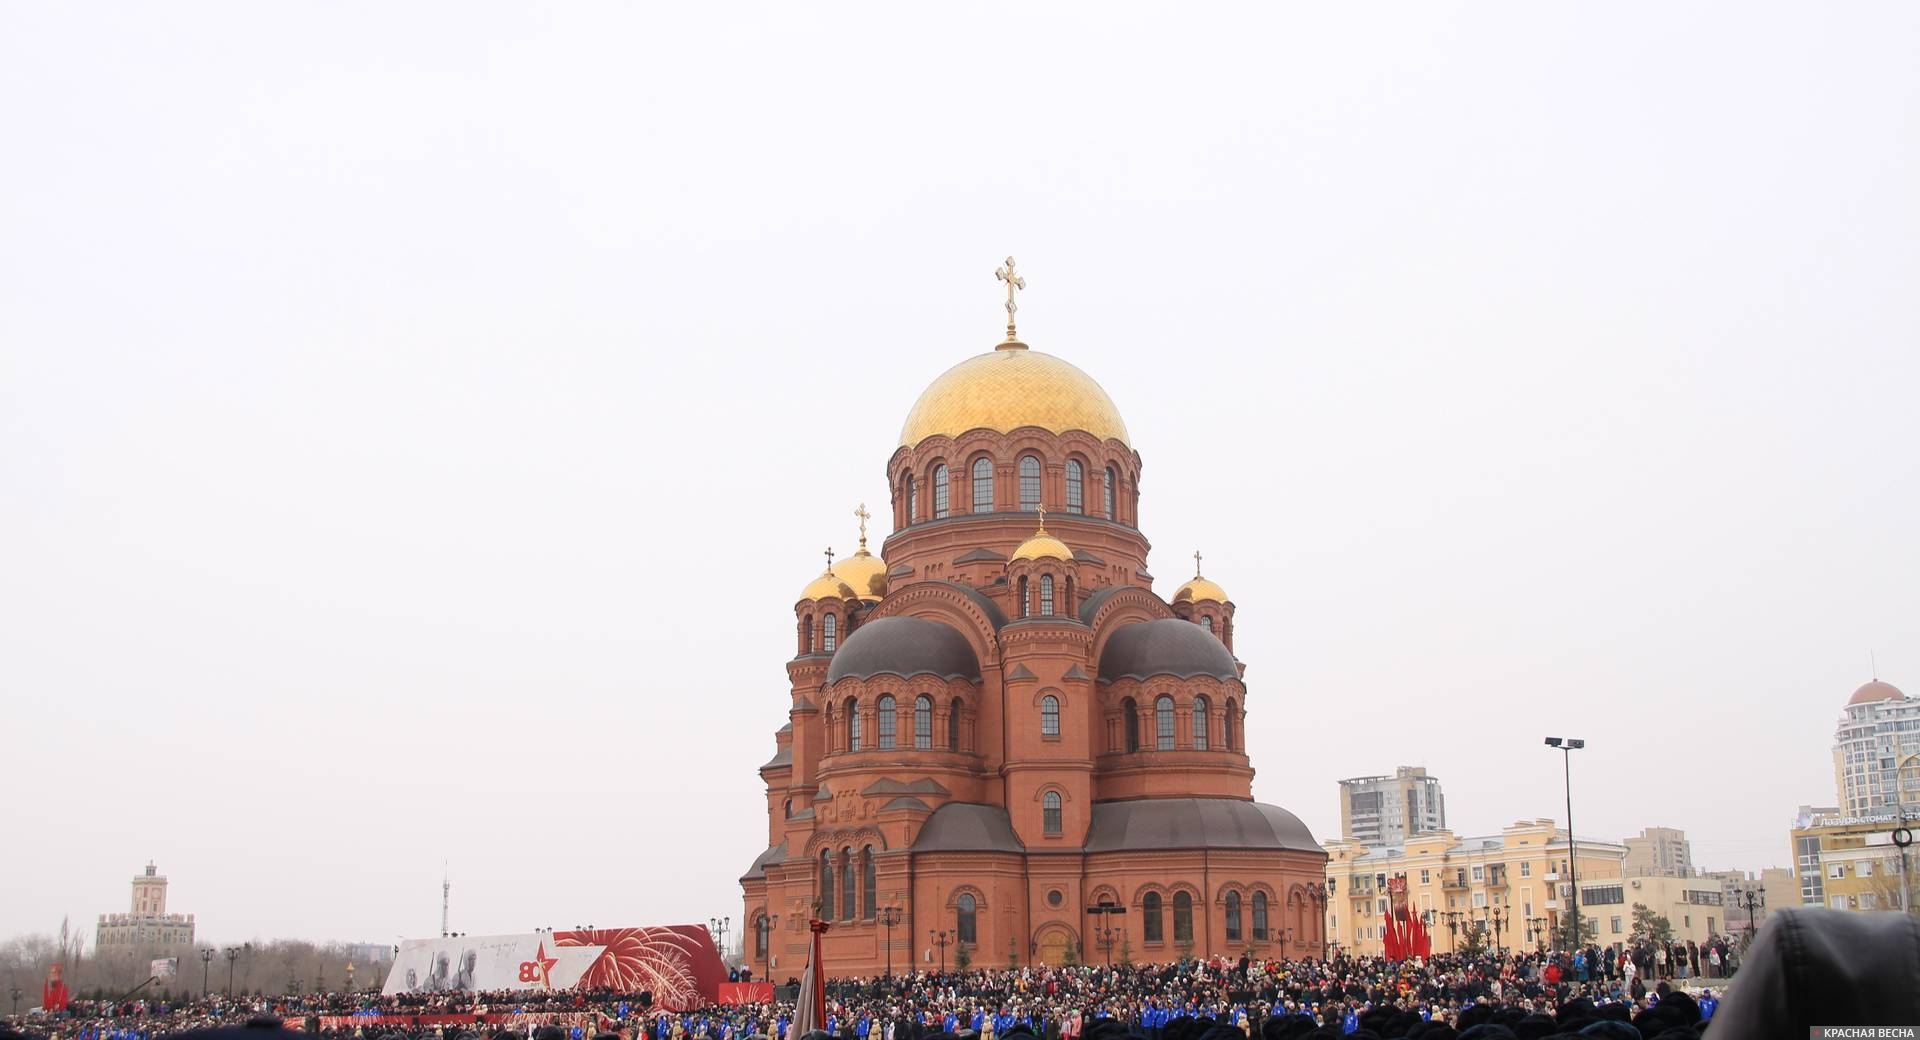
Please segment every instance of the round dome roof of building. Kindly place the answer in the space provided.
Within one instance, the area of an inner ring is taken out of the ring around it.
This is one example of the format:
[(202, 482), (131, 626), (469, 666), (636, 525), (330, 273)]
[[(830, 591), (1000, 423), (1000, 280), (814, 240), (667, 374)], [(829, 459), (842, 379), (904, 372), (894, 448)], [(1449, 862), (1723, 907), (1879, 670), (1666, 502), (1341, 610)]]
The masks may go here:
[(1030, 560), (1042, 558), (1050, 558), (1065, 561), (1073, 559), (1073, 552), (1065, 543), (1046, 531), (1043, 517), (1039, 526), (1034, 534), (1016, 548), (1010, 560)]
[(857, 599), (858, 594), (852, 586), (830, 569), (809, 583), (803, 590), (799, 598), (804, 601)]
[(1221, 586), (1209, 579), (1197, 575), (1177, 589), (1172, 602), (1198, 602), (1210, 600), (1225, 603), (1229, 602), (1227, 594)]
[(966, 638), (950, 626), (932, 620), (909, 617), (885, 617), (866, 622), (845, 639), (832, 659), (826, 681), (830, 684), (846, 677), (865, 678), (886, 673), (904, 678), (929, 674), (944, 679), (964, 678), (977, 681), (981, 676), (978, 660)]
[(1859, 687), (1852, 695), (1847, 703), (1848, 707), (1864, 704), (1885, 701), (1896, 701), (1908, 699), (1904, 693), (1890, 684), (1875, 679)]
[(1221, 641), (1201, 626), (1182, 619), (1159, 619), (1129, 624), (1119, 629), (1108, 639), (1100, 660), (1099, 677), (1102, 681), (1170, 675), (1179, 678), (1206, 676), (1227, 680), (1240, 678), (1237, 661)]
[(863, 543), (852, 556), (836, 561), (833, 569), (835, 574), (846, 582), (863, 601), (876, 602), (888, 593), (887, 566), (881, 558), (871, 554)]
[(1079, 429), (1099, 438), (1128, 442), (1128, 432), (1115, 405), (1098, 383), (1075, 366), (1051, 355), (1027, 349), (1024, 344), (1006, 343), (992, 351), (963, 361), (936, 378), (916, 401), (903, 426), (900, 443), (908, 447), (936, 434), (957, 437), (978, 427), (1004, 433), (1027, 425), (1058, 433)]
[(1176, 798), (1128, 800), (1093, 804), (1085, 848), (1087, 853), (1173, 849), (1241, 849), (1323, 851), (1304, 823), (1292, 812), (1270, 804), (1223, 798), (1180, 797)]

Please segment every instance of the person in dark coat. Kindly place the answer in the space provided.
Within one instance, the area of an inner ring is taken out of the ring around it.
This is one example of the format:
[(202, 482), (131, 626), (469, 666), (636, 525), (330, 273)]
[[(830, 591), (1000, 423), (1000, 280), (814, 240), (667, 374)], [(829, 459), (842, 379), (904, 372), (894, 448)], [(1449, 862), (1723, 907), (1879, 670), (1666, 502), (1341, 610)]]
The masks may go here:
[(1813, 1026), (1887, 1026), (1920, 1024), (1920, 919), (1908, 914), (1843, 912), (1823, 908), (1795, 907), (1772, 911), (1711, 1019), (1711, 1036), (1760, 1040), (1802, 1040)]

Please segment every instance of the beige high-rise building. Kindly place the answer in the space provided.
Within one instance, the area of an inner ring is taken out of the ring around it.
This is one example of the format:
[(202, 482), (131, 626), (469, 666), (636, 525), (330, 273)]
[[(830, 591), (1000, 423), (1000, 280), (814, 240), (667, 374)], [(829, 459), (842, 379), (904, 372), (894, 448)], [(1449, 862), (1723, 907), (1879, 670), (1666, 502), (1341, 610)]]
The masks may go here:
[(1667, 827), (1649, 827), (1643, 829), (1639, 836), (1626, 838), (1623, 843), (1627, 850), (1623, 869), (1627, 876), (1639, 876), (1690, 877), (1694, 872), (1690, 852), (1690, 846), (1683, 830)]
[[(1498, 944), (1505, 949), (1543, 946), (1570, 911), (1574, 873), (1582, 890), (1621, 885), (1624, 845), (1580, 838), (1571, 858), (1567, 836), (1550, 818), (1516, 822), (1497, 835), (1462, 838), (1442, 829), (1393, 845), (1371, 845), (1350, 839), (1327, 843), (1328, 936), (1340, 949), (1363, 956), (1384, 953), (1383, 932), (1389, 878), (1405, 877), (1409, 906), (1427, 920), (1436, 954), (1461, 947), (1472, 930), (1486, 931), (1489, 945), (1495, 943), (1493, 921), (1500, 920)], [(1605, 920), (1592, 915), (1582, 903), (1583, 930), (1597, 941), (1605, 941)]]
[(1393, 775), (1352, 778), (1339, 781), (1342, 838), (1370, 845), (1399, 844), (1418, 835), (1446, 829), (1445, 803), (1439, 780), (1428, 775), (1424, 767), (1399, 766)]
[(1875, 679), (1859, 687), (1848, 700), (1836, 730), (1833, 754), (1839, 810), (1851, 817), (1864, 817), (1899, 811), (1903, 807), (1920, 812), (1920, 701), (1913, 701), (1892, 685)]
[(195, 929), (194, 915), (167, 914), (167, 877), (158, 875), (156, 865), (150, 862), (142, 874), (135, 877), (132, 883), (131, 912), (122, 914), (100, 914), (97, 926), (96, 948), (193, 945)]

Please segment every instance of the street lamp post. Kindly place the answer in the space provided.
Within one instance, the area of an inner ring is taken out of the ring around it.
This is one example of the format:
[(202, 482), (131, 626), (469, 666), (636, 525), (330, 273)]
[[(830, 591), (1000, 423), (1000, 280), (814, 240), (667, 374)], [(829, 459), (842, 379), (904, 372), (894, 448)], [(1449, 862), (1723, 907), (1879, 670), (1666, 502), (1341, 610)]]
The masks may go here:
[(1563, 765), (1567, 810), (1569, 854), (1568, 864), (1569, 884), (1569, 903), (1571, 919), (1570, 942), (1575, 949), (1580, 945), (1583, 934), (1580, 927), (1579, 898), (1577, 883), (1577, 849), (1572, 814), (1570, 767), (1571, 751), (1585, 748), (1586, 743), (1583, 739), (1552, 737), (1545, 737), (1545, 745), (1563, 751)]
[(1449, 953), (1458, 953), (1458, 936), (1461, 914), (1457, 911), (1447, 911), (1445, 914), (1450, 936)]
[(770, 958), (771, 960), (770, 938), (778, 919), (777, 915), (764, 915), (755, 919), (755, 926), (757, 935), (756, 946), (757, 952), (761, 952), (763, 963), (762, 980), (771, 981)]
[(1327, 960), (1327, 943), (1326, 910), (1329, 900), (1329, 883), (1312, 883), (1307, 886), (1307, 892), (1310, 899), (1320, 916), (1322, 943), (1322, 961)]
[(930, 929), (930, 939), (940, 950), (941, 975), (946, 975), (946, 947), (955, 940), (955, 932), (951, 930)]
[(1764, 907), (1764, 893), (1757, 893), (1753, 888), (1735, 892), (1735, 906), (1743, 906), (1748, 917), (1747, 928), (1749, 946), (1753, 940), (1756, 929), (1755, 911)]
[(14, 1017), (18, 1019), (19, 1011), (19, 1006), (22, 996), (22, 992), (16, 985), (10, 988), (10, 995), (12, 1003), (12, 1012)]
[(226, 992), (229, 997), (233, 996), (234, 974), (235, 963), (240, 955), (240, 948), (236, 946), (225, 947), (224, 954), (229, 967), (229, 980)]
[(709, 929), (719, 953), (724, 961), (726, 954), (726, 937), (730, 928), (730, 916), (728, 917), (716, 917), (710, 918)]
[(1087, 907), (1087, 913), (1094, 918), (1093, 933), (1096, 940), (1105, 951), (1106, 963), (1110, 968), (1112, 961), (1112, 949), (1115, 944), (1118, 931), (1111, 919), (1117, 915), (1124, 915), (1127, 911), (1126, 907), (1104, 899), (1101, 903)]
[(1531, 917), (1526, 920), (1529, 928), (1528, 940), (1535, 943), (1544, 951), (1545, 929), (1548, 920), (1544, 917)]
[(200, 952), (200, 956), (203, 962), (203, 999), (207, 996), (210, 991), (209, 985), (210, 963), (216, 952), (211, 948), (203, 948)]
[(902, 918), (902, 909), (897, 906), (889, 906), (881, 909), (879, 915), (886, 932), (886, 978), (891, 980), (891, 932), (895, 926), (899, 924)]
[(1493, 928), (1495, 944), (1495, 953), (1497, 957), (1503, 954), (1501, 935), (1503, 927), (1508, 921), (1504, 909), (1499, 907), (1494, 907), (1490, 911), (1488, 916)]

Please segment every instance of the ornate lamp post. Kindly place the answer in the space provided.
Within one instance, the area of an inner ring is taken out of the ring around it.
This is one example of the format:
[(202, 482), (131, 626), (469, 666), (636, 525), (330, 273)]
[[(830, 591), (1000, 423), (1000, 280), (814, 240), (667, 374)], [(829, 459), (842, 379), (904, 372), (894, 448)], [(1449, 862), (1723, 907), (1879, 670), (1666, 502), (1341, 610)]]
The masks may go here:
[(1321, 918), (1322, 952), (1321, 960), (1326, 961), (1327, 955), (1328, 937), (1326, 923), (1326, 913), (1332, 881), (1324, 883), (1311, 883), (1306, 887), (1309, 899), (1315, 907)]
[(203, 962), (203, 1000), (210, 991), (209, 985), (210, 963), (216, 953), (211, 947), (200, 949), (200, 956)]
[(1500, 907), (1493, 907), (1488, 915), (1494, 934), (1496, 956), (1503, 955), (1501, 936), (1503, 926), (1509, 922), (1507, 911)]
[(885, 929), (886, 937), (886, 966), (885, 977), (891, 980), (891, 930), (900, 923), (902, 916), (902, 909), (898, 906), (888, 906), (880, 909), (879, 918)]
[(770, 938), (778, 919), (777, 915), (764, 915), (756, 919), (755, 926), (757, 935), (756, 948), (761, 953), (763, 962), (762, 979), (771, 982), (770, 958), (771, 960)]
[(229, 967), (229, 980), (226, 992), (230, 998), (233, 994), (234, 970), (235, 964), (241, 952), (238, 946), (229, 946), (224, 949), (224, 954)]
[(1580, 924), (1577, 879), (1577, 848), (1572, 820), (1570, 769), (1571, 751), (1585, 748), (1586, 743), (1583, 739), (1552, 737), (1545, 737), (1544, 741), (1546, 746), (1562, 751), (1566, 793), (1569, 853), (1568, 864), (1571, 924), (1570, 936), (1573, 947), (1578, 948), (1583, 936)]
[(1736, 892), (1734, 905), (1744, 907), (1748, 917), (1747, 928), (1749, 945), (1753, 940), (1756, 929), (1756, 911), (1765, 907), (1764, 892), (1757, 892), (1751, 888)]
[(1535, 943), (1544, 952), (1546, 932), (1547, 918), (1539, 916), (1526, 919), (1528, 926), (1528, 940)]
[(930, 929), (930, 941), (937, 945), (940, 950), (941, 957), (940, 962), (942, 975), (946, 974), (946, 947), (954, 942), (957, 934), (952, 930), (936, 930)]
[(12, 1003), (12, 1012), (14, 1017), (17, 1018), (19, 1014), (19, 1006), (22, 995), (22, 991), (16, 986), (10, 988), (10, 995)]
[(1457, 911), (1446, 911), (1445, 915), (1450, 936), (1449, 953), (1458, 952), (1458, 936), (1461, 914)]
[(1104, 899), (1101, 903), (1087, 908), (1087, 913), (1095, 918), (1092, 932), (1098, 944), (1104, 949), (1108, 966), (1112, 964), (1112, 949), (1120, 932), (1111, 920), (1115, 915), (1125, 915), (1127, 908)]
[(709, 929), (717, 950), (724, 961), (726, 954), (726, 939), (730, 926), (730, 917), (714, 917), (709, 919)]

